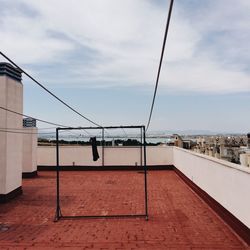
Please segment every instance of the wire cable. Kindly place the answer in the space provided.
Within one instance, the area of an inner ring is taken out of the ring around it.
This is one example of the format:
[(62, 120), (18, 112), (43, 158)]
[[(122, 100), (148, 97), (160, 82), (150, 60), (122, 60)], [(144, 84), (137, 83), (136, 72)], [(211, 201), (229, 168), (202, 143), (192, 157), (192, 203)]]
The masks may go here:
[[(59, 127), (63, 127), (67, 128), (68, 127), (73, 127), (71, 126), (70, 126), (59, 124), (44, 120), (30, 116), (24, 114), (8, 109), (1, 106), (0, 105), (0, 109), (5, 110), (5, 111), (13, 113), (24, 117), (34, 119), (40, 122), (46, 123), (52, 125), (54, 125), (58, 127), (59, 125)], [(84, 130), (83, 130), (86, 134), (90, 135), (90, 133), (88, 131)], [(74, 133), (71, 131), (72, 134), (76, 134)], [(47, 127), (46, 129), (48, 129)]]
[(43, 130), (56, 129), (58, 127), (48, 127), (44, 128), (38, 128), (38, 130)]
[(164, 54), (165, 48), (165, 46), (167, 38), (169, 27), (172, 10), (173, 6), (174, 0), (170, 0), (169, 10), (168, 15), (165, 32), (163, 42), (161, 53), (161, 55), (158, 69), (157, 76), (156, 80), (154, 93), (152, 102), (149, 117), (148, 122), (146, 127), (146, 131), (148, 130), (151, 120), (154, 106), (156, 95), (158, 87), (159, 80), (161, 69)]
[[(25, 131), (25, 128), (21, 129), (15, 128), (0, 128), (0, 132), (12, 133), (23, 134), (30, 134), (45, 135), (52, 135), (57, 133), (55, 131), (49, 132), (31, 132)], [(61, 131), (64, 133), (67, 131)], [(71, 134), (77, 135), (75, 134), (71, 132)], [(29, 128), (28, 126), (27, 128)]]
[(56, 134), (56, 132), (43, 132), (41, 133), (37, 132), (33, 133), (35, 132), (20, 131), (15, 131), (14, 129), (14, 132), (11, 128), (11, 130), (7, 129), (4, 129), (0, 128), (0, 134), (1, 132), (5, 133), (9, 133), (20, 134), (37, 135), (39, 136), (40, 134), (41, 136), (44, 135), (51, 135), (51, 136)]
[(0, 50), (0, 54), (7, 60), (17, 68), (24, 74), (38, 85), (42, 88), (48, 93), (56, 99), (63, 104), (72, 111), (80, 116), (91, 123), (99, 127), (103, 127), (102, 126), (88, 118), (72, 107), (68, 104), (53, 93), (47, 88), (30, 75), (20, 67), (12, 60), (8, 57), (2, 52)]
[[(1, 129), (8, 130), (12, 130), (21, 131), (26, 129), (24, 128), (8, 128), (4, 127), (6, 128), (0, 128)], [(38, 127), (37, 128), (39, 131), (44, 130), (48, 130), (55, 129), (58, 127), (54, 127), (42, 128), (38, 128)]]
[(12, 113), (28, 118), (34, 119), (38, 121), (52, 125), (58, 126), (61, 127), (70, 127), (72, 126), (68, 126), (60, 124), (59, 124), (44, 120), (30, 116), (24, 114), (8, 109), (1, 106), (0, 105), (0, 109), (4, 110), (8, 112)]
[(6, 129), (0, 129), (0, 132), (10, 133), (21, 134), (41, 134), (41, 135), (45, 134), (49, 135), (47, 134), (55, 134), (55, 132), (51, 132), (37, 133), (30, 132), (20, 131), (7, 130), (9, 129), (5, 130)]

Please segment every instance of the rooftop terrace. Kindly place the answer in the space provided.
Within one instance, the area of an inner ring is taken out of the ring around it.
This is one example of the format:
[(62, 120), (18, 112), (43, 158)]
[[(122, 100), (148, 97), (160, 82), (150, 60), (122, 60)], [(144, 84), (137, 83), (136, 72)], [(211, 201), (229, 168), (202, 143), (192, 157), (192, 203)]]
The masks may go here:
[[(85, 219), (63, 220), (53, 222), (55, 210), (55, 172), (39, 172), (39, 178), (23, 180), (23, 195), (8, 203), (0, 205), (0, 243), (1, 249), (16, 248), (42, 248), (67, 247), (83, 249), (248, 249), (248, 247), (214, 211), (190, 189), (174, 171), (149, 171), (148, 176), (149, 214), (149, 222), (142, 218), (102, 219)], [(82, 214), (110, 215), (117, 213), (143, 213), (143, 174), (136, 171), (107, 171), (103, 172), (93, 171), (71, 171), (69, 172), (61, 172), (61, 195), (62, 213), (75, 215)]]

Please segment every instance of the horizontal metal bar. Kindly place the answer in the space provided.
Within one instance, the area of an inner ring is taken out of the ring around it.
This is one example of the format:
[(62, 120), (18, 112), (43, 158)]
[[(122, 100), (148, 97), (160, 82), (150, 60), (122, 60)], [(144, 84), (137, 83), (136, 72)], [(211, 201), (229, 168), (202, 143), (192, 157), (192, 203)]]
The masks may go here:
[(115, 126), (99, 127), (65, 127), (61, 128), (63, 127), (58, 127), (57, 130), (76, 130), (91, 129), (100, 129), (98, 130), (107, 129), (112, 129), (127, 128), (142, 128), (146, 126), (143, 125), (139, 125), (141, 126)]
[(127, 218), (134, 217), (132, 218), (139, 217), (143, 217), (147, 218), (147, 215), (145, 214), (129, 214), (127, 215), (87, 215), (71, 216), (60, 216), (60, 219), (81, 219), (79, 218), (85, 219), (83, 218), (87, 219), (89, 218), (93, 219), (108, 218)]

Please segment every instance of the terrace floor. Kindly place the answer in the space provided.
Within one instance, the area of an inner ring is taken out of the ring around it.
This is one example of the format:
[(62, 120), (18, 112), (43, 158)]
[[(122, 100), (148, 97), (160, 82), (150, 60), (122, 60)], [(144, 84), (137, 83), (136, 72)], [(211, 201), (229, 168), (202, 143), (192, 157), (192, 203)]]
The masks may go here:
[[(233, 231), (182, 181), (174, 171), (150, 171), (148, 175), (149, 215), (149, 222), (141, 218), (99, 219), (81, 219), (53, 221), (55, 212), (55, 172), (39, 172), (39, 178), (23, 179), (23, 195), (6, 204), (0, 204), (0, 249), (52, 249), (56, 248), (83, 249), (175, 249), (249, 249), (243, 241), (237, 237)], [(144, 213), (144, 196), (143, 181), (144, 175), (139, 172), (120, 171), (92, 172), (75, 172), (61, 172), (61, 206), (63, 215), (108, 215), (115, 214)]]

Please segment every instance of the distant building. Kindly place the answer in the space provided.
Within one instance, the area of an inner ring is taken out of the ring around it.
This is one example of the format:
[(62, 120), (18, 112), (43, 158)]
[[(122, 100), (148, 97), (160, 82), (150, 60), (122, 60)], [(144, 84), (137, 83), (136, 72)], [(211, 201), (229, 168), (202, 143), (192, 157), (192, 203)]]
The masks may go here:
[(240, 161), (241, 165), (248, 167), (250, 167), (250, 133), (248, 133), (247, 136), (247, 145), (246, 147), (242, 147), (240, 154)]
[(250, 165), (250, 157), (248, 161), (250, 150), (250, 146), (248, 150), (248, 146), (250, 143), (250, 134), (246, 135), (248, 136), (241, 135), (211, 136), (205, 136), (197, 138), (197, 145), (191, 149), (195, 151), (195, 152), (200, 153), (218, 158), (224, 160), (235, 163), (243, 165), (248, 166)]
[(190, 139), (183, 139), (180, 135), (176, 134), (173, 135), (175, 139), (174, 144), (174, 146), (180, 147), (186, 149), (192, 149), (197, 143)]

